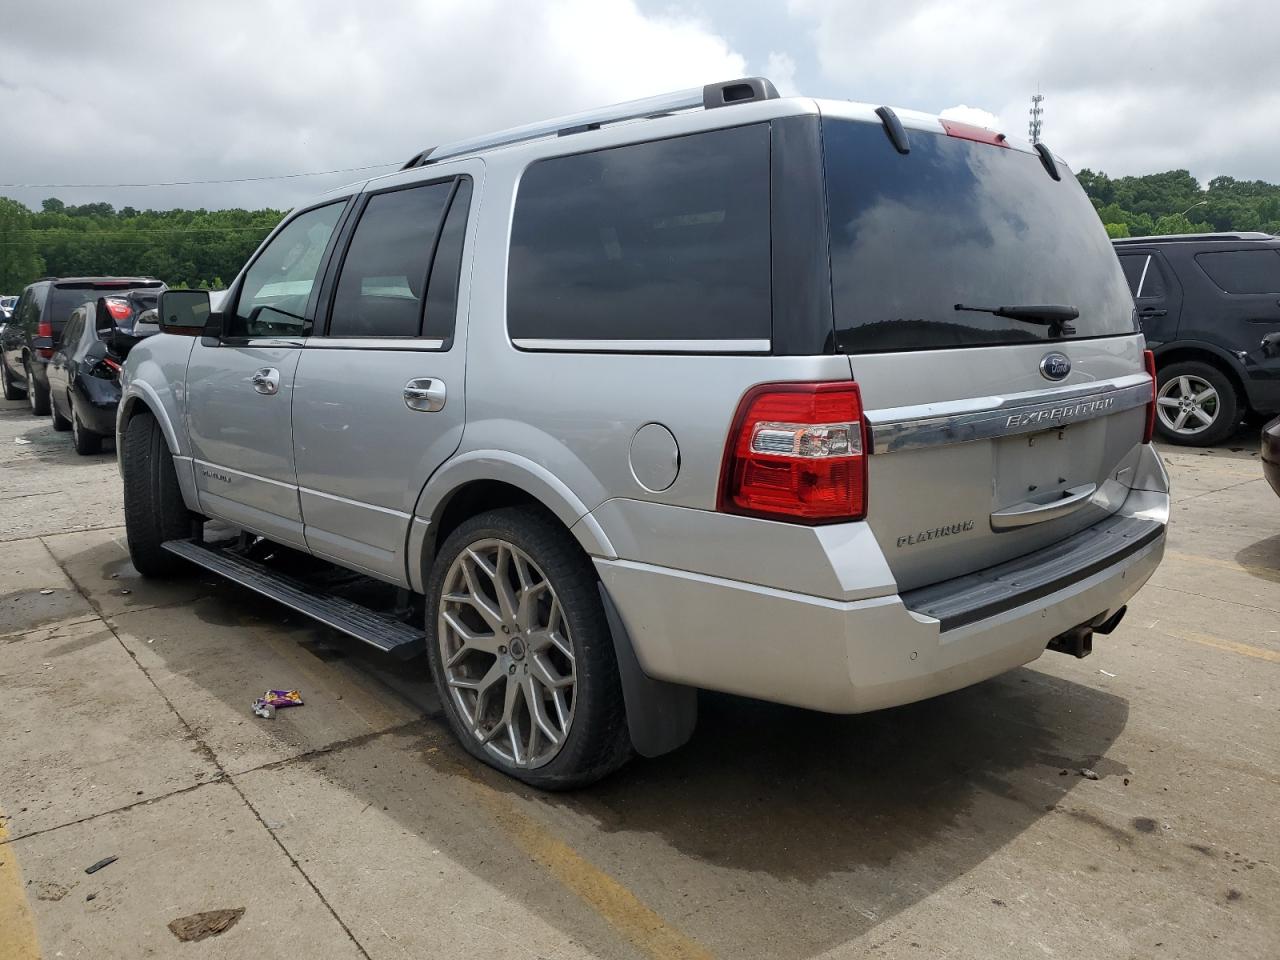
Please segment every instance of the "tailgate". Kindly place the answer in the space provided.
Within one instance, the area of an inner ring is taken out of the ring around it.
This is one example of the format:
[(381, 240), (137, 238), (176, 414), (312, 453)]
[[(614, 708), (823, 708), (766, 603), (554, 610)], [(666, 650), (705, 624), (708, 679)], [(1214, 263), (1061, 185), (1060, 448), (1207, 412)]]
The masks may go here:
[(954, 350), (851, 357), (852, 370), (862, 392), (870, 442), (868, 520), (902, 591), (1000, 563), (1045, 547), (1102, 520), (1120, 506), (1129, 491), (1152, 391), (1150, 377), (1142, 372), (1141, 337), (1063, 345), (1072, 362), (1072, 374), (1064, 383), (1048, 386), (1038, 371), (1045, 347), (1025, 345), (965, 350), (960, 364)]

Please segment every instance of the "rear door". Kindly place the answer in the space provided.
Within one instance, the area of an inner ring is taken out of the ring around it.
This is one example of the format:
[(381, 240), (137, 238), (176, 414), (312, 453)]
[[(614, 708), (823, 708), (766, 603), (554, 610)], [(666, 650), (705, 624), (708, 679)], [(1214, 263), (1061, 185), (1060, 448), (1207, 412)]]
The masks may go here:
[(292, 446), (291, 413), (294, 374), (314, 316), (320, 279), (347, 201), (342, 199), (303, 211), (278, 230), (245, 271), (234, 302), (226, 306), (222, 339), (211, 345), (203, 338), (194, 345), (187, 368), (188, 430), (193, 452), (195, 479), (201, 506), (205, 513), (278, 541), (305, 548)]
[[(849, 357), (871, 428), (868, 518), (901, 590), (964, 574), (1044, 547), (1100, 520), (1117, 508), (1128, 491), (1151, 393), (1126, 280), (1098, 217), (1071, 173), (1059, 164), (1062, 179), (1055, 181), (1036, 154), (991, 141), (995, 136), (972, 128), (953, 134), (910, 129), (910, 153), (897, 152), (878, 123), (856, 122), (853, 107), (847, 118), (827, 116), (823, 131), (837, 344)], [(1006, 305), (1069, 305), (1079, 310), (1071, 335), (1056, 335), (1051, 328), (982, 311)]]
[(459, 446), (464, 420), (463, 376), (466, 344), (464, 246), (473, 194), (484, 170), (480, 160), (450, 165), (429, 181), (397, 186), (362, 197), (343, 256), (337, 261), (323, 298), (328, 308), (326, 330), (306, 341), (296, 373), (293, 406), (294, 448), (306, 542), (312, 552), (395, 583), (407, 585), (405, 551), (414, 504), (429, 475)]

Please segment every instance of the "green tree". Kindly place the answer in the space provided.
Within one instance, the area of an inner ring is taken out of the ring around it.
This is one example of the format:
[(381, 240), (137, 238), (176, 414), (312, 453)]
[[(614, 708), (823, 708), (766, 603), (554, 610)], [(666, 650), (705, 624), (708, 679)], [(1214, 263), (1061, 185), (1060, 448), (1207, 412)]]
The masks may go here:
[(0, 294), (16, 294), (28, 283), (43, 274), (45, 265), (37, 250), (37, 243), (30, 230), (31, 214), (26, 207), (10, 199), (0, 197)]

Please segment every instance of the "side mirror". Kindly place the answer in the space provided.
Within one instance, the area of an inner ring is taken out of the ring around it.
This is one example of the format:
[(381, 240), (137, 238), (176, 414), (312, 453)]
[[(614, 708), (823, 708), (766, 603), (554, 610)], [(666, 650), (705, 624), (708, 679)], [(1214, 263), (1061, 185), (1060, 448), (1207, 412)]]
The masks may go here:
[(207, 322), (212, 314), (208, 290), (166, 290), (159, 297), (159, 325), (161, 332), (184, 336), (202, 336)]
[(1260, 344), (1263, 355), (1268, 358), (1274, 358), (1280, 355), (1280, 332), (1273, 332), (1263, 337)]

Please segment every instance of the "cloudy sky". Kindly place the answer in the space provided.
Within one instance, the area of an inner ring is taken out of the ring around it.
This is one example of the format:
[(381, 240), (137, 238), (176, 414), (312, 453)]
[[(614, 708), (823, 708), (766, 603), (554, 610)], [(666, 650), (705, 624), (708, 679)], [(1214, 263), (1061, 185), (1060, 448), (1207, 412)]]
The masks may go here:
[(5, 4), (0, 52), (0, 193), (36, 207), (45, 196), (145, 207), (290, 206), (317, 192), (363, 176), (358, 172), (255, 182), (161, 187), (10, 186), (14, 184), (112, 184), (244, 178), (397, 163), (430, 144), (598, 105), (744, 75), (768, 75), (783, 91), (943, 112), (1025, 136), (1029, 95), (1039, 87), (1046, 97), (1043, 139), (1077, 169), (1087, 166), (1116, 175), (1188, 168), (1203, 181), (1218, 175), (1280, 181), (1280, 83), (1270, 82), (1280, 44), (1280, 18), (1264, 0), (1078, 0), (1068, 3), (995, 0), (458, 0), (221, 0), (198, 3), (46, 0)]

